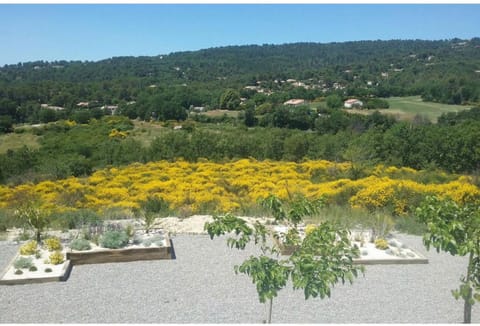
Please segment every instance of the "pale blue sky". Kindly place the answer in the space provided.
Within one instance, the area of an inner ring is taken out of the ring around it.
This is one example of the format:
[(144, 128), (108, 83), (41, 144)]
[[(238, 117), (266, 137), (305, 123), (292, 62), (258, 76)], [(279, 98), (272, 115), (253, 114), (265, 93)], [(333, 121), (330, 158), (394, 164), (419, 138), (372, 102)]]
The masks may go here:
[(253, 44), (277, 44), (297, 42), (319, 42), (323, 43), (361, 40), (418, 39), (431, 39), (471, 38), (480, 36), (480, 4), (457, 5), (453, 4), (398, 4), (394, 5), (380, 4), (263, 4), (145, 4), (141, 5), (125, 4), (84, 4), (80, 5), (60, 4), (0, 4), (0, 65), (39, 60), (85, 60), (94, 61), (116, 56), (156, 55), (179, 51), (194, 50), (219, 46)]

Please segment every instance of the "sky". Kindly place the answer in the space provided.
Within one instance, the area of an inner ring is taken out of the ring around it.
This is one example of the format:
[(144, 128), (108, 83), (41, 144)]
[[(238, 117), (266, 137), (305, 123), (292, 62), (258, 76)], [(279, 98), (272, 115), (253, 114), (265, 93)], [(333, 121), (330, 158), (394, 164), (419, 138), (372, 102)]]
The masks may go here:
[(278, 44), (298, 42), (317, 42), (322, 43), (367, 40), (416, 39), (434, 40), (455, 38), (468, 39), (480, 36), (480, 4), (473, 3), (461, 4), (340, 4), (313, 3), (301, 4), (179, 4), (152, 3), (138, 4), (15, 4), (1, 3), (0, 8), (0, 66), (22, 62), (42, 60), (46, 61), (69, 60), (95, 61), (116, 56), (149, 56), (231, 45), (260, 44)]

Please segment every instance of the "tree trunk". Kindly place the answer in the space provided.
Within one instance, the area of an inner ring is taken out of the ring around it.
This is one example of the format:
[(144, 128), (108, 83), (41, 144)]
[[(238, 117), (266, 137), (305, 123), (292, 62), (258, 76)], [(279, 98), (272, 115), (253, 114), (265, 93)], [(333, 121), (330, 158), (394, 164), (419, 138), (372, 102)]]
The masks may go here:
[(269, 324), (271, 323), (272, 309), (273, 302), (273, 298), (270, 299), (268, 314), (267, 321), (268, 325)]
[(471, 302), (472, 298), (472, 288), (470, 284), (471, 273), (472, 269), (473, 257), (473, 253), (470, 253), (469, 258), (467, 273), (466, 281), (468, 282), (469, 286), (468, 293), (466, 298), (464, 298), (464, 323), (471, 323), (471, 314), (472, 306)]
[(472, 298), (472, 289), (470, 286), (467, 299), (465, 299), (464, 306), (464, 323), (466, 323), (470, 324), (471, 322), (471, 314), (472, 306), (470, 302), (470, 301)]
[(41, 235), (40, 231), (37, 230), (36, 233), (36, 240), (39, 245), (41, 242)]

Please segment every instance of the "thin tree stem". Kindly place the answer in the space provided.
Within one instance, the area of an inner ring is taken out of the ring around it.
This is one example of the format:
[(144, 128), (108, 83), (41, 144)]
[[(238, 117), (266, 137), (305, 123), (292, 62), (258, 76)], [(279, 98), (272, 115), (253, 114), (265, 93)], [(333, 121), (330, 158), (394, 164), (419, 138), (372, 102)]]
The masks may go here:
[(471, 314), (472, 306), (471, 302), (472, 298), (472, 289), (470, 283), (471, 274), (472, 270), (473, 256), (473, 252), (471, 252), (469, 256), (469, 260), (466, 279), (469, 285), (468, 293), (466, 298), (464, 298), (464, 323), (471, 323)]
[(273, 302), (273, 298), (270, 299), (269, 310), (268, 319), (267, 323), (270, 324), (271, 322), (272, 310)]

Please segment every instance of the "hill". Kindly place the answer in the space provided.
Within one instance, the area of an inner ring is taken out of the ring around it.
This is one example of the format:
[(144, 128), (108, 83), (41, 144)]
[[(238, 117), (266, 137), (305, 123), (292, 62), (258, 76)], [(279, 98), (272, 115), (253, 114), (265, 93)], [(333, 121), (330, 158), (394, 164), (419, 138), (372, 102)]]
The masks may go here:
[[(452, 104), (478, 103), (480, 99), (480, 37), (469, 40), (454, 39), (433, 41), (414, 40), (366, 41), (321, 44), (317, 43), (300, 43), (277, 45), (267, 45), (232, 46), (146, 57), (115, 57), (95, 62), (81, 61), (38, 61), (0, 67), (0, 116), (10, 116), (13, 122), (48, 122), (71, 116), (83, 108), (101, 110), (97, 114), (111, 109), (133, 118), (150, 119), (153, 113), (154, 117), (162, 119), (186, 119), (185, 110), (194, 107), (221, 108), (239, 108), (240, 100), (258, 105), (268, 102), (276, 105), (292, 98), (303, 98), (309, 100), (334, 94), (344, 97), (366, 97), (419, 96), (428, 101)], [(232, 103), (221, 100), (228, 89), (234, 90), (235, 99)]]

